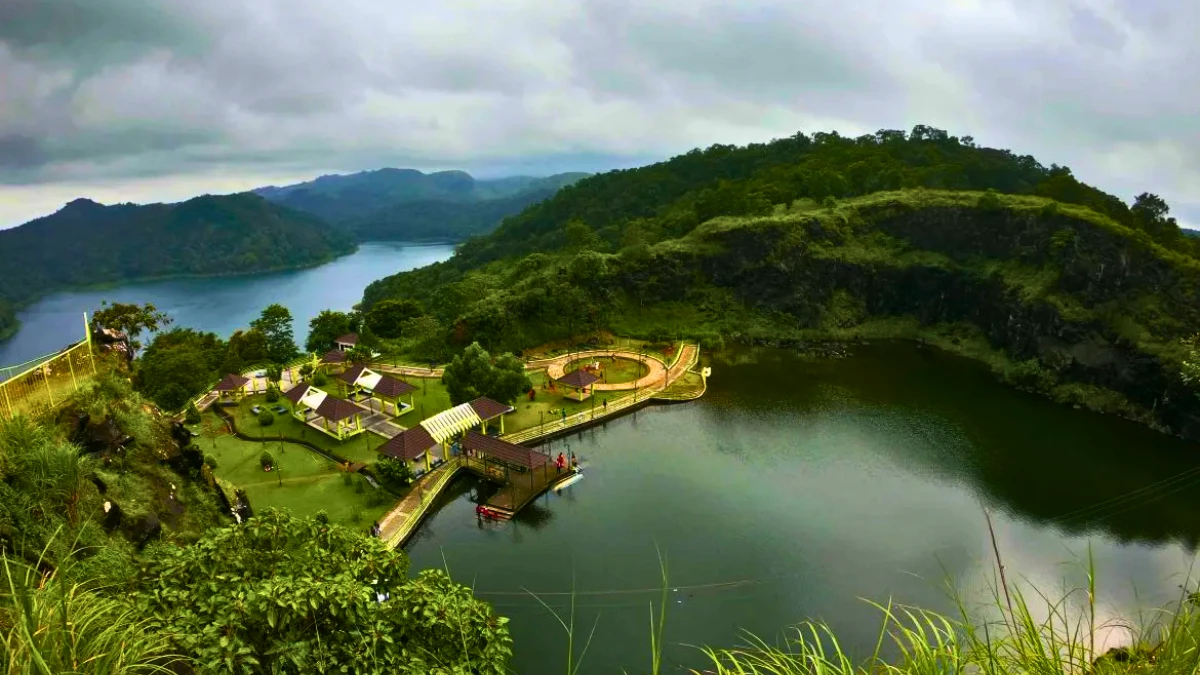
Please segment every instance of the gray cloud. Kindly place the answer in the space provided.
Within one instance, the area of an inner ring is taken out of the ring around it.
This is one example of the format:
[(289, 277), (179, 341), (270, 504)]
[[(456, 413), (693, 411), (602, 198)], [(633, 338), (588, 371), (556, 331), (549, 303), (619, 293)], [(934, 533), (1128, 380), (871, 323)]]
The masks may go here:
[(508, 0), (500, 4), (449, 0), (440, 3), (296, 0), (207, 0), (6, 0), (0, 11), (0, 225), (27, 218), (71, 188), (145, 196), (150, 188), (175, 196), (321, 173), (383, 166), (529, 172), (628, 165), (715, 143), (747, 143), (804, 131), (839, 130), (847, 135), (926, 123), (1073, 168), (1078, 176), (1128, 200), (1143, 189), (1161, 193), (1185, 221), (1200, 224), (1200, 51), (1200, 5), (1164, 0), (1014, 0), (954, 4), (852, 0), (649, 3), (632, 0)]

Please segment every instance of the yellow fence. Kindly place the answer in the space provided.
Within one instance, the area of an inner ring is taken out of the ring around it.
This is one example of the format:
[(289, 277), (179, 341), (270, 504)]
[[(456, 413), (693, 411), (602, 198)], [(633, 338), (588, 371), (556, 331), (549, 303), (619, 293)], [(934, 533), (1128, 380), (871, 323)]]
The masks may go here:
[(10, 418), (19, 414), (34, 416), (48, 411), (61, 404), (77, 391), (98, 372), (85, 315), (85, 339), (55, 354), (41, 357), (17, 366), (0, 369), (0, 377), (4, 378), (0, 383), (0, 417)]

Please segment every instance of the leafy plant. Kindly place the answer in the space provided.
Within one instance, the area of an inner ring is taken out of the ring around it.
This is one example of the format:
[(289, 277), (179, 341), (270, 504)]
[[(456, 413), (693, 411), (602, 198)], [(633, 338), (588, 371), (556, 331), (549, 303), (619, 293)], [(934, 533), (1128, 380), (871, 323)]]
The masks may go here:
[(269, 403), (273, 403), (278, 402), (280, 395), (279, 391), (276, 385), (272, 384), (267, 390), (265, 396), (265, 400)]
[(260, 426), (264, 427), (272, 425), (274, 422), (274, 414), (270, 411), (264, 409), (258, 413), (257, 420)]
[(264, 470), (272, 468), (275, 466), (276, 462), (273, 456), (267, 451), (263, 451), (259, 457), (260, 465)]
[(241, 524), (212, 531), (192, 546), (159, 545), (151, 551), (143, 568), (138, 602), (143, 615), (151, 617), (155, 628), (171, 635), (177, 649), (189, 656), (199, 673), (308, 673), (350, 670), (361, 674), (453, 672), (504, 675), (512, 647), (505, 620), (439, 570), (427, 570), (410, 580), (404, 552), (389, 550), (383, 542), (340, 527), (270, 509)]
[(185, 414), (185, 422), (189, 424), (197, 424), (201, 422), (201, 414), (194, 404), (189, 404)]
[(415, 477), (409, 463), (404, 461), (389, 457), (384, 457), (373, 463), (373, 472), (380, 481), (394, 489), (400, 489), (411, 484)]

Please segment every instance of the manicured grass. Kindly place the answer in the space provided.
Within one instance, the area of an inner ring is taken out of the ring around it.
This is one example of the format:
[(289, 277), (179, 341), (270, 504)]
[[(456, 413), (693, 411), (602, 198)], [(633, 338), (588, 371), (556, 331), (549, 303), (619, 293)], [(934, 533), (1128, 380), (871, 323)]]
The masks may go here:
[[(383, 515), (398, 500), (389, 494), (383, 504), (371, 506), (371, 495), (374, 490), (360, 474), (345, 474), (336, 464), (303, 447), (278, 441), (258, 442), (244, 441), (225, 432), (213, 439), (201, 436), (195, 440), (204, 453), (213, 456), (217, 463), (216, 475), (246, 491), (252, 506), (257, 510), (273, 506), (291, 509), (296, 515), (311, 516), (324, 509), (332, 521), (346, 525), (365, 528)], [(264, 449), (274, 457), (279, 467), (279, 473), (262, 471), (259, 459)], [(222, 420), (210, 411), (204, 416), (219, 428), (223, 428)], [(362, 484), (362, 492), (355, 491), (358, 484)]]
[[(307, 441), (335, 455), (356, 461), (365, 461), (360, 457), (369, 457), (366, 461), (374, 461), (374, 449), (385, 442), (384, 438), (368, 431), (341, 441), (304, 424), (290, 414), (284, 415), (275, 415), (273, 424), (264, 427), (260, 425), (256, 415), (251, 412), (253, 405), (268, 406), (265, 395), (253, 395), (243, 399), (236, 408), (226, 408), (234, 414), (238, 430), (247, 435), (264, 436), (268, 438), (277, 438), (281, 435)], [(288, 402), (281, 398), (282, 406), (291, 407)], [(328, 390), (336, 393), (336, 387)]]
[(581, 359), (568, 363), (565, 369), (566, 373), (577, 370), (586, 365), (599, 361), (601, 370), (602, 382), (611, 383), (634, 382), (649, 373), (649, 368), (644, 364), (632, 359), (600, 357)]
[[(513, 404), (515, 411), (505, 416), (505, 432), (509, 433), (537, 426), (543, 421), (548, 422), (561, 418), (561, 412), (551, 412), (551, 410), (560, 410), (565, 408), (568, 416), (584, 410), (591, 410), (593, 405), (591, 398), (581, 403), (542, 388), (547, 380), (545, 370), (528, 373), (536, 391), (535, 400), (530, 401), (527, 396), (520, 396)], [(626, 395), (628, 392), (600, 392), (594, 396), (596, 410), (601, 410), (603, 399)]]

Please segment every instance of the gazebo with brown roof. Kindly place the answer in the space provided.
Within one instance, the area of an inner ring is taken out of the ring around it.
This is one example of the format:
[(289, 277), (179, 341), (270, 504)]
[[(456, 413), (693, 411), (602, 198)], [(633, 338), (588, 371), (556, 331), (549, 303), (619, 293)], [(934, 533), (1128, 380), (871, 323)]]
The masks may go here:
[[(393, 407), (392, 415), (398, 416), (411, 411), (414, 405), (412, 395), (418, 388), (402, 380), (388, 375), (376, 372), (359, 363), (337, 376), (347, 394), (351, 398), (360, 391), (368, 393), (372, 397), (377, 397), (381, 399), (380, 412), (386, 412), (385, 407), (386, 403), (391, 403)], [(404, 396), (408, 397), (407, 404), (399, 399)]]
[(496, 418), (500, 418), (500, 433), (504, 434), (504, 419), (503, 415), (513, 412), (515, 408), (489, 398), (482, 397), (471, 401), (468, 403), (478, 416), (482, 422), (482, 428), (485, 435), (487, 432), (488, 422)]
[(348, 333), (336, 338), (334, 342), (337, 349), (343, 351), (347, 351), (355, 347), (359, 341), (359, 337), (357, 333)]
[[(293, 415), (302, 422), (340, 440), (362, 433), (365, 429), (362, 423), (362, 415), (372, 411), (353, 402), (340, 399), (320, 389), (305, 383), (300, 383), (287, 391), (282, 396), (292, 404)], [(316, 422), (319, 417), (321, 422)]]
[(601, 378), (583, 369), (579, 369), (566, 374), (562, 377), (556, 380), (556, 384), (562, 385), (570, 390), (568, 393), (564, 393), (564, 397), (580, 401), (585, 400), (592, 393), (591, 386)]
[(388, 457), (411, 463), (415, 473), (420, 473), (415, 465), (422, 455), (425, 459), (425, 470), (432, 468), (431, 451), (440, 445), (436, 439), (421, 425), (417, 425), (391, 438), (378, 448), (378, 452)]
[(232, 399), (237, 399), (246, 393), (245, 390), (246, 385), (250, 383), (249, 379), (237, 374), (229, 373), (219, 382), (215, 386), (213, 390), (221, 397), (228, 397)]

